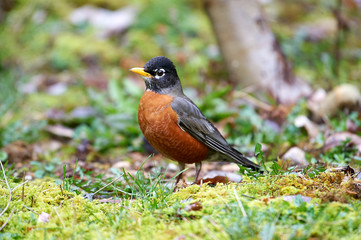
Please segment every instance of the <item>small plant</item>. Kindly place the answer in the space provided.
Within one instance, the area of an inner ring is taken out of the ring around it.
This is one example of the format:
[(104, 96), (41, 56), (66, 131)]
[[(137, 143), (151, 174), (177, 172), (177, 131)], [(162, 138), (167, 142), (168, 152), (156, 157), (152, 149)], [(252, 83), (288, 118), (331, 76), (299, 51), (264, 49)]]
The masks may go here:
[(32, 166), (32, 171), (33, 171), (36, 178), (42, 178), (46, 176), (54, 176), (54, 174), (56, 167), (59, 165), (60, 159), (55, 157), (51, 159), (50, 162), (46, 162), (32, 161), (30, 163), (33, 167)]
[(72, 186), (74, 182), (74, 180), (75, 172), (77, 171), (78, 159), (76, 162), (75, 168), (74, 168), (72, 176), (70, 178), (66, 177), (66, 165), (63, 166), (63, 181), (61, 185), (62, 188), (68, 191), (72, 191)]
[(261, 151), (262, 145), (260, 143), (256, 143), (255, 148), (255, 155), (260, 165), (264, 167), (264, 170), (268, 171), (267, 170), (265, 164), (265, 159), (262, 149)]
[[(172, 189), (165, 184), (165, 175), (160, 168), (155, 168), (155, 171), (153, 173), (149, 173), (149, 177), (146, 177), (144, 169), (144, 165), (148, 158), (136, 172), (134, 176), (127, 172), (123, 168), (124, 178), (127, 184), (126, 191), (131, 194), (131, 199), (133, 196), (141, 202), (143, 208), (146, 208), (154, 210), (166, 205), (168, 197), (172, 194)], [(175, 176), (170, 182), (174, 181)]]
[(2, 147), (10, 143), (15, 141), (20, 140), (27, 142), (32, 142), (38, 139), (41, 131), (43, 130), (46, 125), (46, 121), (43, 121), (35, 122), (29, 125), (25, 126), (21, 120), (17, 120), (19, 121), (14, 121), (6, 126), (7, 127), (1, 127), (0, 125), (0, 147)]
[(308, 175), (311, 178), (313, 178), (321, 173), (326, 171), (326, 168), (325, 168), (321, 166), (315, 167), (309, 166), (305, 168), (302, 171), (302, 172), (304, 175)]
[(353, 158), (354, 159), (356, 157), (357, 149), (355, 145), (351, 143), (351, 139), (347, 139), (347, 140), (341, 142), (341, 144), (331, 149), (330, 151), (320, 155), (321, 159), (325, 162), (327, 163), (342, 164), (349, 164)]
[(2, 151), (0, 151), (0, 160), (3, 164), (4, 163), (7, 161), (8, 155), (6, 152)]

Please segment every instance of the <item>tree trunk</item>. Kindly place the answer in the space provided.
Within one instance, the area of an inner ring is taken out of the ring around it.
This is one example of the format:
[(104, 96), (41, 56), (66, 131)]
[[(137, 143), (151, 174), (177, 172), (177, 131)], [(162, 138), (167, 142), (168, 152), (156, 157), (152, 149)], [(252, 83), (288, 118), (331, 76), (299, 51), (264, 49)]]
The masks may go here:
[(217, 38), (219, 46), (230, 72), (231, 77), (237, 80), (245, 87), (252, 87), (257, 91), (267, 91), (275, 98), (278, 103), (289, 104), (295, 103), (298, 99), (311, 93), (311, 88), (305, 83), (294, 76), (291, 65), (288, 63), (263, 15), (262, 9), (257, 0), (204, 0), (204, 5), (212, 23), (213, 28)]

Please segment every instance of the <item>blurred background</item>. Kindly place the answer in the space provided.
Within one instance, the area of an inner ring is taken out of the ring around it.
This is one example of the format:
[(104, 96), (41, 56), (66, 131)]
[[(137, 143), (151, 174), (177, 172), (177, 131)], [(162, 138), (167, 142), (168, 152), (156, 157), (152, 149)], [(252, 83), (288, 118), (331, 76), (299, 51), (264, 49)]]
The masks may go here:
[[(247, 155), (252, 157), (256, 142), (262, 143), (266, 159), (271, 166), (278, 157), (289, 160), (291, 165), (306, 167), (310, 165), (341, 165), (359, 163), (361, 150), (360, 129), (361, 31), (361, 0), (308, 0), (300, 2), (285, 0), (240, 1), (186, 0), (171, 1), (167, 0), (71, 0), (0, 0), (0, 146), (3, 160), (14, 167), (16, 176), (23, 174), (36, 178), (47, 176), (62, 176), (64, 163), (68, 166), (66, 174), (71, 174), (76, 162), (80, 176), (102, 173), (115, 174), (123, 168), (134, 172), (153, 151), (144, 141), (137, 122), (137, 104), (145, 87), (142, 79), (127, 71), (133, 67), (142, 67), (150, 58), (161, 55), (166, 56), (175, 63), (186, 93), (217, 126), (232, 144)], [(156, 165), (176, 171), (176, 167), (159, 156), (155, 156), (156, 163), (150, 161), (144, 166), (150, 170)], [(237, 171), (238, 167), (210, 166), (225, 171)]]

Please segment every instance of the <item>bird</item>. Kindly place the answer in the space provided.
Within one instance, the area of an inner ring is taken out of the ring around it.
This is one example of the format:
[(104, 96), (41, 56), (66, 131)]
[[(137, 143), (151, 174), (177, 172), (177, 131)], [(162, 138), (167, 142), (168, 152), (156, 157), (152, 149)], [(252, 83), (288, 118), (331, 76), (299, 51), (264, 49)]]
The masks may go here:
[(185, 164), (195, 164), (196, 171), (193, 184), (197, 183), (198, 178), (203, 161), (218, 162), (230, 162), (238, 164), (256, 171), (260, 171), (260, 166), (247, 158), (240, 152), (231, 146), (225, 139), (218, 130), (204, 115), (194, 102), (184, 94), (175, 66), (171, 60), (163, 56), (158, 56), (151, 59), (145, 64), (143, 68), (139, 67), (131, 68), (130, 71), (141, 75), (144, 79), (146, 88), (139, 102), (138, 113), (138, 121), (141, 131), (148, 142), (160, 153), (167, 158), (178, 162), (180, 172), (176, 178), (175, 187), (179, 181), (185, 168)]

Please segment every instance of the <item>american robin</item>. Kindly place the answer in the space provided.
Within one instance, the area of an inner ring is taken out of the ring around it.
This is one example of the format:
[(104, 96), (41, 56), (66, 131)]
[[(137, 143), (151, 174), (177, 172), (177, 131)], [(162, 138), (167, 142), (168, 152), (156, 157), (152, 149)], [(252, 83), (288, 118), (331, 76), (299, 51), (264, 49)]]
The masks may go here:
[[(141, 75), (145, 79), (146, 90), (140, 100), (138, 112), (138, 119), (140, 128), (148, 142), (159, 152), (169, 159), (177, 161), (182, 172), (185, 168), (185, 164), (191, 164), (195, 163), (196, 171), (194, 183), (196, 182), (200, 171), (202, 161), (232, 162), (259, 171), (259, 166), (246, 158), (242, 153), (231, 147), (213, 124), (205, 117), (197, 106), (183, 92), (180, 80), (175, 67), (171, 60), (162, 56), (158, 56), (148, 61), (143, 68), (133, 68), (129, 70)], [(179, 174), (176, 181), (177, 184), (182, 174)]]

